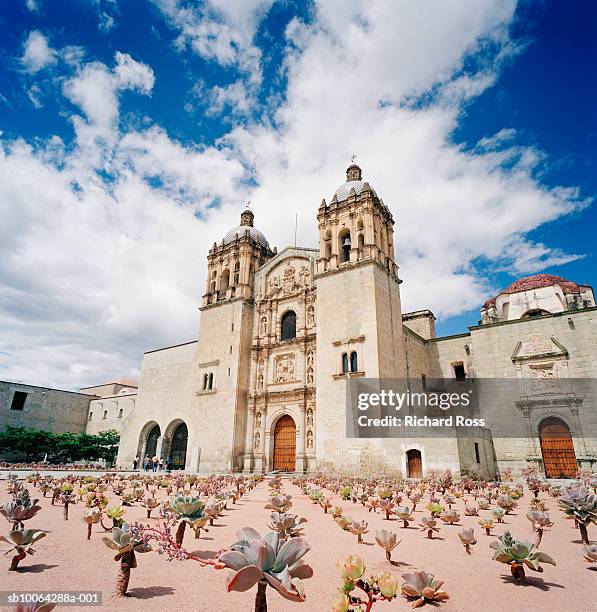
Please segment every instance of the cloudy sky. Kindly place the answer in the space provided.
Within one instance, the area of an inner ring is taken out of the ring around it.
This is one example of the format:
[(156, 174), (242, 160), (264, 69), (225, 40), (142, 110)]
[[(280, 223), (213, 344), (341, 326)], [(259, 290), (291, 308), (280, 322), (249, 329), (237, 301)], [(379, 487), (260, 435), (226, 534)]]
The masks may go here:
[(437, 314), (441, 333), (456, 333), (477, 322), (479, 303), (518, 276), (545, 271), (595, 285), (595, 188), (597, 21), (592, 2), (557, 3), (469, 0), (319, 0), (311, 2), (260, 0), (0, 0), (0, 379), (73, 389), (119, 376), (137, 376), (143, 351), (195, 338), (209, 246), (236, 224), (245, 200), (252, 200), (257, 225), (278, 249), (293, 242), (295, 213), (299, 213), (298, 243), (317, 247), (316, 208), (343, 182), (350, 155), (356, 154), (365, 176), (393, 211), (404, 309), (430, 308)]

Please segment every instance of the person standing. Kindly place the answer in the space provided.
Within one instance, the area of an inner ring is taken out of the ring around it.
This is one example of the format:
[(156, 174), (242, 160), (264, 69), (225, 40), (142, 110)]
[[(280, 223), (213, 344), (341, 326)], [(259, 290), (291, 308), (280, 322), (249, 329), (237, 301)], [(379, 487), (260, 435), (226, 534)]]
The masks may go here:
[(144, 459), (144, 469), (145, 471), (149, 471), (151, 461), (149, 455), (147, 454)]
[(138, 467), (139, 462), (139, 458), (140, 457), (136, 456), (133, 462), (133, 470), (136, 471)]
[(170, 456), (169, 455), (166, 462), (167, 472), (169, 473), (172, 471), (173, 463), (172, 457)]
[(164, 470), (164, 458), (162, 457), (160, 457), (159, 462), (159, 470), (162, 471)]
[(153, 472), (157, 472), (158, 467), (159, 463), (159, 460), (157, 456), (154, 456), (152, 459), (153, 468)]

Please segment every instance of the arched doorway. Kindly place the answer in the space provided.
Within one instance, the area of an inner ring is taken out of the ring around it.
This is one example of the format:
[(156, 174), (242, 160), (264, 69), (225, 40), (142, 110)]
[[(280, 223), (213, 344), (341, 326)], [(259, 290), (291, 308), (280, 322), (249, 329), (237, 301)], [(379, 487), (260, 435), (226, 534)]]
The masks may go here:
[(563, 420), (555, 417), (549, 417), (541, 422), (539, 426), (539, 432), (540, 442), (546, 476), (548, 478), (575, 478), (578, 471), (578, 466), (575, 454), (572, 437), (569, 428)]
[(274, 429), (274, 450), (273, 469), (279, 471), (294, 472), (296, 465), (296, 427), (293, 419), (288, 415), (284, 415), (277, 422)]
[(145, 454), (151, 458), (156, 455), (158, 441), (161, 435), (160, 427), (156, 424), (150, 431), (147, 437), (147, 440), (145, 448)]
[(422, 478), (422, 456), (420, 451), (416, 449), (411, 449), (407, 451), (407, 470), (409, 478)]
[(183, 422), (178, 425), (174, 431), (170, 448), (170, 455), (172, 459), (172, 469), (184, 469), (186, 464), (186, 456), (188, 436), (188, 430), (186, 424)]

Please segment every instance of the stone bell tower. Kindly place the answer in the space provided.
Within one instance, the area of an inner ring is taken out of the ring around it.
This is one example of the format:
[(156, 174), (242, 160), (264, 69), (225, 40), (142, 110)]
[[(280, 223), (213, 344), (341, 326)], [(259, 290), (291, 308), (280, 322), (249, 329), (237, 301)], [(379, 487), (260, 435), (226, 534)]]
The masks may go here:
[(254, 309), (254, 275), (258, 268), (274, 255), (265, 237), (254, 225), (254, 214), (246, 208), (241, 214), (240, 225), (230, 230), (220, 243), (214, 243), (208, 254), (207, 290), (203, 297), (197, 352), (195, 414), (206, 430), (202, 440), (199, 463), (201, 471), (224, 471), (241, 466), (244, 447)]
[(320, 250), (317, 262), (317, 392), (317, 446), (318, 468), (330, 468), (334, 465), (365, 465), (375, 468), (374, 462), (379, 459), (380, 467), (392, 467), (387, 460), (386, 440), (346, 439), (346, 387), (351, 378), (364, 377), (371, 379), (406, 378), (406, 364), (398, 273), (394, 257), (393, 227), (394, 221), (391, 213), (369, 182), (363, 181), (361, 168), (353, 162), (346, 171), (346, 182), (339, 186), (328, 205), (323, 199), (317, 215), (320, 237)]

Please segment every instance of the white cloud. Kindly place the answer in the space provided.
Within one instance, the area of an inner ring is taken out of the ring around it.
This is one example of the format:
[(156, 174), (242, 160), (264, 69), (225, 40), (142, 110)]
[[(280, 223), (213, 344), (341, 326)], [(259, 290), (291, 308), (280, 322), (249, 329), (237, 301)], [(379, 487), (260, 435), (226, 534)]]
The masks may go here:
[(26, 0), (26, 6), (28, 10), (34, 13), (38, 13), (40, 9), (40, 3), (36, 0)]
[(30, 73), (35, 73), (50, 65), (54, 64), (57, 60), (55, 51), (49, 46), (47, 38), (38, 30), (33, 30), (29, 35), (24, 44), (23, 54), (21, 57), (21, 62), (25, 70)]
[[(76, 74), (64, 84), (63, 93), (82, 111), (72, 116), (77, 140), (68, 147), (56, 137), (34, 148), (20, 141), (6, 143), (0, 155), (0, 248), (0, 328), (7, 331), (0, 340), (0, 377), (67, 387), (96, 383), (117, 375), (134, 376), (143, 350), (194, 338), (198, 304), (204, 289), (207, 249), (237, 223), (243, 200), (253, 200), (257, 225), (278, 248), (293, 242), (294, 214), (299, 211), (299, 244), (317, 245), (316, 211), (322, 197), (329, 199), (342, 181), (350, 153), (356, 153), (366, 176), (393, 212), (404, 309), (430, 307), (443, 317), (477, 307), (492, 289), (474, 267), (478, 261), (517, 273), (533, 272), (545, 265), (557, 265), (577, 257), (529, 240), (528, 231), (586, 205), (575, 188), (546, 189), (535, 179), (547, 157), (538, 148), (521, 146), (518, 135), (507, 128), (483, 139), (468, 151), (450, 141), (467, 102), (498, 80), (500, 66), (519, 50), (508, 38), (507, 26), (513, 18), (514, 3), (467, 0), (429, 5), (357, 0), (343, 3), (318, 1), (312, 24), (293, 21), (286, 30), (291, 41), (285, 63), (289, 87), (273, 123), (236, 126), (215, 146), (193, 146), (175, 141), (158, 124), (142, 130), (121, 125), (119, 96), (125, 88), (147, 96), (155, 85), (152, 69), (124, 54), (117, 54), (113, 68), (98, 62), (83, 64), (80, 53), (74, 53)], [(157, 0), (161, 9), (181, 32), (181, 43), (241, 73), (252, 65), (260, 80), (260, 51), (254, 47), (254, 35), (271, 2), (240, 3), (210, 2), (197, 9), (182, 8), (175, 0)], [(242, 88), (253, 78), (245, 74), (231, 85), (204, 94), (212, 111), (241, 103)], [(476, 71), (464, 69), (466, 55), (475, 57)]]

